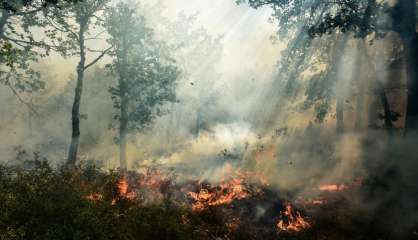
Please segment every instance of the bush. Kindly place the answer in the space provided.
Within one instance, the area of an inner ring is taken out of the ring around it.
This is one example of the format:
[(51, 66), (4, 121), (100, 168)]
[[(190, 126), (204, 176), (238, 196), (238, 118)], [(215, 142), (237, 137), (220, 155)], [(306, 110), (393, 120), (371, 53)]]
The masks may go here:
[[(21, 239), (31, 239), (35, 240), (42, 239), (96, 239), (121, 239), (125, 240), (134, 239), (192, 239), (191, 232), (188, 226), (182, 222), (187, 211), (173, 206), (169, 208), (163, 205), (141, 206), (138, 202), (123, 200), (113, 201), (118, 193), (117, 184), (119, 177), (119, 172), (105, 173), (93, 167), (79, 168), (71, 170), (53, 170), (46, 162), (36, 161), (24, 167), (10, 167), (0, 166), (0, 239), (4, 240)], [(99, 200), (93, 201), (85, 197), (94, 192), (101, 192), (103, 197)]]

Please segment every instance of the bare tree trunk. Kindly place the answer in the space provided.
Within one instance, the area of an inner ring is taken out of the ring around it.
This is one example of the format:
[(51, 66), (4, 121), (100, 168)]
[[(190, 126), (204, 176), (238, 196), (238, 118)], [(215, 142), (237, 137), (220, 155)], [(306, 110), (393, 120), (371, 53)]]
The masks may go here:
[(358, 90), (357, 97), (356, 110), (355, 129), (357, 131), (361, 130), (361, 129), (363, 125), (363, 112), (364, 108), (365, 92), (365, 83), (366, 79), (364, 78), (364, 74), (362, 74), (364, 70), (362, 66), (363, 66), (364, 62), (364, 54), (367, 54), (367, 50), (363, 39), (362, 39), (358, 41), (358, 46), (357, 50), (358, 50), (356, 61), (355, 72), (355, 79), (357, 80)]
[(175, 111), (175, 104), (173, 103), (171, 103), (170, 109), (169, 118), (167, 126), (165, 133), (166, 141), (166, 145), (167, 149), (172, 149), (173, 137), (174, 134), (173, 131), (175, 123), (174, 121), (175, 115), (174, 117)]
[(128, 61), (127, 57), (128, 53), (127, 44), (125, 37), (123, 37), (122, 46), (122, 51), (121, 62), (119, 68), (119, 91), (121, 102), (120, 115), (121, 113), (120, 122), (119, 134), (120, 148), (120, 168), (126, 171), (127, 167), (127, 157), (126, 153), (127, 141), (126, 136), (127, 138), (128, 118), (128, 108), (129, 100), (127, 95), (128, 91), (126, 80), (127, 68)]
[(418, 42), (418, 38), (416, 33), (412, 40), (408, 40), (405, 44), (410, 45), (405, 47), (406, 55), (406, 63), (408, 83), (408, 102), (406, 124), (406, 129), (412, 129), (417, 130), (418, 126)]
[(363, 125), (363, 116), (364, 104), (365, 96), (364, 98), (365, 92), (365, 88), (364, 79), (359, 79), (359, 77), (357, 77), (358, 79), (358, 93), (356, 107), (356, 113), (355, 126), (355, 130), (361, 130)]
[(66, 165), (69, 166), (73, 166), (76, 164), (79, 145), (80, 131), (80, 106), (82, 94), (86, 58), (85, 47), (84, 35), (85, 25), (81, 23), (79, 32), (78, 36), (78, 40), (80, 52), (80, 59), (77, 68), (77, 81), (75, 90), (75, 94), (72, 109), (72, 135), (71, 142)]
[(345, 80), (340, 78), (342, 77), (337, 73), (341, 70), (339, 68), (346, 44), (347, 44), (349, 37), (347, 34), (343, 34), (342, 36), (337, 38), (337, 42), (333, 54), (332, 59), (333, 63), (332, 70), (332, 77), (339, 78), (337, 81), (336, 111), (336, 133), (340, 133), (344, 132), (344, 108), (345, 96), (346, 84)]
[(406, 121), (406, 129), (410, 129), (417, 130), (418, 126), (418, 37), (416, 33), (413, 39), (407, 40), (405, 44), (406, 58), (407, 79), (408, 93), (408, 101)]
[(198, 138), (200, 133), (201, 123), (201, 113), (200, 109), (201, 108), (197, 109), (196, 121), (195, 132), (194, 134), (196, 138)]
[(127, 142), (126, 135), (127, 135), (128, 115), (126, 105), (127, 105), (127, 101), (126, 101), (124, 96), (121, 96), (122, 101), (121, 102), (121, 110), (120, 129), (120, 168), (124, 170), (128, 169), (127, 168), (127, 158), (126, 154)]
[(408, 94), (408, 101), (406, 121), (406, 129), (412, 129), (416, 130), (418, 127), (418, 38), (416, 29), (417, 25), (417, 4), (416, 0), (399, 0), (396, 8), (397, 14), (394, 16), (401, 16), (397, 19), (394, 20), (397, 21), (397, 30), (402, 39), (404, 47), (404, 55), (406, 62)]
[(337, 122), (336, 125), (336, 129), (337, 133), (340, 133), (344, 132), (344, 103), (345, 99), (343, 95), (342, 94), (338, 94), (337, 96), (336, 111), (336, 118)]
[[(378, 73), (376, 69), (372, 66), (370, 64), (371, 61), (368, 55), (366, 54), (367, 63), (367, 67), (371, 70), (372, 70), (372, 75), (374, 79), (377, 89), (376, 88), (376, 93), (381, 105), (382, 105), (384, 113), (383, 119), (385, 124), (385, 128), (388, 134), (389, 138), (389, 142), (391, 141), (394, 135), (394, 129), (392, 119), (392, 112), (386, 91), (385, 86), (381, 79), (379, 79)], [(376, 113), (376, 107), (374, 106), (370, 109), (369, 118), (369, 122), (374, 123), (375, 119), (379, 117)], [(375, 124), (369, 124), (373, 126)]]
[(6, 26), (8, 18), (9, 18), (9, 15), (6, 10), (1, 10), (0, 27), (0, 39), (3, 39), (4, 37), (5, 26)]
[(378, 92), (382, 106), (383, 106), (384, 113), (384, 117), (385, 127), (387, 131), (389, 136), (389, 140), (393, 137), (394, 133), (392, 118), (392, 112), (390, 106), (385, 89), (385, 88), (382, 82), (378, 80), (377, 79), (378, 88)]

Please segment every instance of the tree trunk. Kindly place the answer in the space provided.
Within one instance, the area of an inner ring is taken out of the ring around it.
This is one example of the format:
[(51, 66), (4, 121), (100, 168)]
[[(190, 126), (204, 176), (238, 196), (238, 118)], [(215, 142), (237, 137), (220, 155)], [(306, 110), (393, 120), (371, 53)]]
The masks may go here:
[(170, 151), (172, 150), (172, 146), (174, 133), (173, 131), (175, 123), (174, 121), (175, 117), (174, 115), (176, 111), (175, 110), (175, 103), (171, 103), (170, 109), (169, 118), (167, 126), (165, 133), (166, 143), (166, 148), (170, 150)]
[[(386, 92), (385, 86), (383, 82), (384, 80), (380, 79), (377, 70), (371, 65), (371, 61), (369, 57), (366, 52), (365, 48), (359, 52), (365, 52), (366, 60), (367, 64), (366, 65), (370, 70), (376, 85), (376, 93), (381, 105), (383, 108), (384, 114), (383, 119), (385, 124), (385, 128), (387, 132), (389, 137), (389, 141), (391, 141), (394, 135), (394, 129), (392, 119), (392, 112), (388, 98)], [(376, 106), (371, 106), (369, 114), (369, 126), (376, 127), (374, 123), (376, 119), (380, 117), (376, 112), (377, 112)]]
[(80, 23), (80, 28), (78, 36), (78, 42), (79, 46), (80, 54), (79, 53), (80, 59), (77, 68), (77, 81), (75, 90), (75, 94), (72, 109), (72, 135), (70, 147), (67, 162), (67, 166), (75, 166), (77, 160), (77, 156), (79, 144), (80, 132), (80, 106), (82, 94), (83, 86), (84, 74), (86, 57), (85, 48), (84, 33), (85, 25)]
[(336, 121), (337, 119), (336, 125), (336, 129), (337, 133), (343, 133), (344, 131), (344, 103), (345, 99), (342, 93), (337, 95), (336, 110)]
[(363, 112), (364, 108), (365, 92), (365, 82), (364, 84), (365, 79), (363, 79), (358, 76), (358, 88), (356, 108), (356, 114), (355, 125), (354, 127), (356, 131), (360, 131), (363, 127)]
[(201, 123), (201, 114), (200, 109), (201, 108), (197, 109), (196, 121), (195, 132), (194, 134), (196, 138), (198, 138), (200, 133)]
[(364, 54), (367, 54), (366, 44), (364, 40), (360, 39), (361, 40), (358, 40), (357, 56), (354, 70), (355, 78), (357, 81), (358, 88), (357, 97), (356, 110), (355, 125), (354, 127), (356, 131), (360, 131), (362, 129), (363, 123), (363, 112), (364, 108), (365, 92), (365, 83), (366, 79), (364, 78), (364, 74), (362, 74), (364, 70), (363, 67), (365, 57)]
[(337, 38), (337, 42), (335, 48), (333, 52), (332, 61), (333, 66), (332, 67), (332, 77), (339, 78), (337, 81), (336, 100), (336, 133), (340, 133), (344, 132), (344, 105), (345, 99), (346, 81), (340, 77), (338, 73), (340, 70), (340, 66), (345, 47), (346, 47), (349, 37), (347, 34), (343, 34), (343, 35)]
[(418, 127), (418, 39), (416, 29), (416, 7), (417, 3), (416, 0), (401, 0), (396, 7), (397, 13), (394, 15), (399, 17), (399, 21), (395, 22), (399, 25), (397, 30), (402, 39), (404, 47), (404, 57), (406, 61), (408, 94), (408, 101), (406, 121), (406, 130), (416, 130)]
[(0, 39), (3, 39), (4, 38), (5, 26), (6, 26), (9, 15), (6, 10), (1, 10), (0, 27)]
[(126, 135), (127, 137), (128, 119), (128, 106), (129, 102), (128, 95), (128, 90), (126, 81), (127, 67), (128, 62), (127, 58), (128, 52), (127, 40), (123, 36), (122, 43), (121, 62), (119, 68), (119, 91), (121, 103), (120, 111), (120, 126), (119, 130), (120, 152), (120, 167), (123, 171), (127, 169), (127, 163), (126, 148), (127, 142)]
[(405, 60), (406, 58), (407, 79), (408, 93), (408, 103), (406, 121), (406, 129), (411, 130), (417, 130), (418, 126), (418, 47), (418, 43), (417, 33), (412, 37), (404, 40), (404, 44), (406, 53)]
[(126, 104), (124, 100), (123, 101), (124, 97), (122, 97), (121, 110), (120, 129), (120, 167), (123, 171), (127, 169), (127, 160), (126, 151), (127, 141), (126, 137), (127, 133), (127, 126), (128, 122), (127, 115)]
[(385, 127), (387, 131), (389, 136), (389, 140), (391, 140), (392, 139), (394, 135), (394, 131), (392, 119), (392, 112), (390, 106), (385, 89), (385, 88), (382, 82), (378, 80), (377, 79), (378, 88), (378, 92), (381, 104), (382, 104), (384, 112), (384, 117)]

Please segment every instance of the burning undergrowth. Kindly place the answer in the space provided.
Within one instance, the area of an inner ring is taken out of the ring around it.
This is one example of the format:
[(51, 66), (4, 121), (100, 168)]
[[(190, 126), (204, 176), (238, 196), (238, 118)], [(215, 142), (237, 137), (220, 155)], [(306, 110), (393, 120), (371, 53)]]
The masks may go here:
[(279, 191), (266, 183), (258, 174), (240, 169), (229, 169), (227, 174), (216, 182), (194, 177), (184, 177), (175, 170), (162, 167), (144, 167), (137, 171), (118, 171), (104, 172), (93, 167), (71, 169), (53, 170), (45, 163), (39, 163), (29, 168), (14, 168), (4, 167), (0, 169), (0, 187), (1, 207), (8, 210), (0, 212), (0, 236), (6, 239), (62, 239), (57, 235), (70, 236), (76, 234), (97, 239), (335, 239), (391, 239), (372, 227), (372, 221), (360, 200), (356, 198), (363, 185), (362, 181), (313, 185), (307, 190), (297, 192)]
[[(122, 202), (127, 201), (142, 206), (146, 206), (150, 204), (160, 203), (187, 209), (187, 214), (182, 215), (182, 224), (193, 224), (194, 219), (198, 218), (217, 223), (217, 228), (211, 230), (212, 226), (204, 224), (202, 231), (214, 237), (213, 232), (219, 231), (223, 234), (215, 235), (221, 239), (232, 239), (239, 235), (238, 240), (245, 234), (248, 239), (258, 239), (262, 236), (268, 237), (309, 235), (316, 231), (315, 227), (320, 215), (330, 215), (321, 211), (331, 205), (342, 204), (339, 208), (348, 205), (347, 197), (359, 188), (361, 183), (345, 184), (326, 184), (312, 188), (311, 192), (305, 191), (305, 196), (296, 193), (276, 191), (263, 181), (258, 178), (256, 174), (246, 171), (229, 169), (229, 173), (215, 183), (204, 180), (196, 180), (192, 178), (179, 180), (174, 170), (165, 170), (149, 167), (137, 172), (119, 172), (118, 179), (115, 184), (116, 192), (112, 199), (111, 204), (116, 205)], [(94, 192), (86, 198), (92, 201), (104, 201), (100, 193)]]

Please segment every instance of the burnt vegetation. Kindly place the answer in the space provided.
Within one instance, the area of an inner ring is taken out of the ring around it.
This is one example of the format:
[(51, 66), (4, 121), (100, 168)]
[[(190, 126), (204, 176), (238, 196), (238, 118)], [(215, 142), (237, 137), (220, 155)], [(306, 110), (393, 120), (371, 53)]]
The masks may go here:
[[(370, 216), (371, 211), (355, 205), (350, 199), (353, 189), (335, 194), (322, 194), (327, 203), (319, 205), (302, 204), (304, 209), (292, 209), (291, 215), (279, 215), (289, 206), (283, 196), (290, 197), (291, 193), (278, 193), (261, 184), (246, 183), (247, 197), (232, 199), (228, 202), (210, 205), (196, 211), (192, 208), (196, 200), (189, 197), (185, 190), (198, 192), (204, 189), (209, 193), (223, 195), (232, 190), (197, 182), (176, 183), (172, 176), (160, 182), (150, 181), (151, 185), (147, 184), (147, 177), (158, 177), (159, 173), (148, 169), (146, 173), (119, 171), (104, 172), (93, 166), (78, 167), (70, 170), (64, 168), (55, 170), (50, 167), (46, 160), (35, 154), (35, 160), (26, 160), (21, 164), (13, 166), (2, 165), (0, 169), (0, 198), (2, 211), (0, 216), (1, 239), (220, 239), (394, 239), (390, 230), (377, 227), (374, 221), (381, 216)], [(293, 228), (288, 231), (277, 228), (278, 221), (287, 226), (298, 216), (305, 217), (309, 228)], [(147, 199), (154, 199), (150, 203)], [(153, 191), (142, 191), (146, 189)]]

